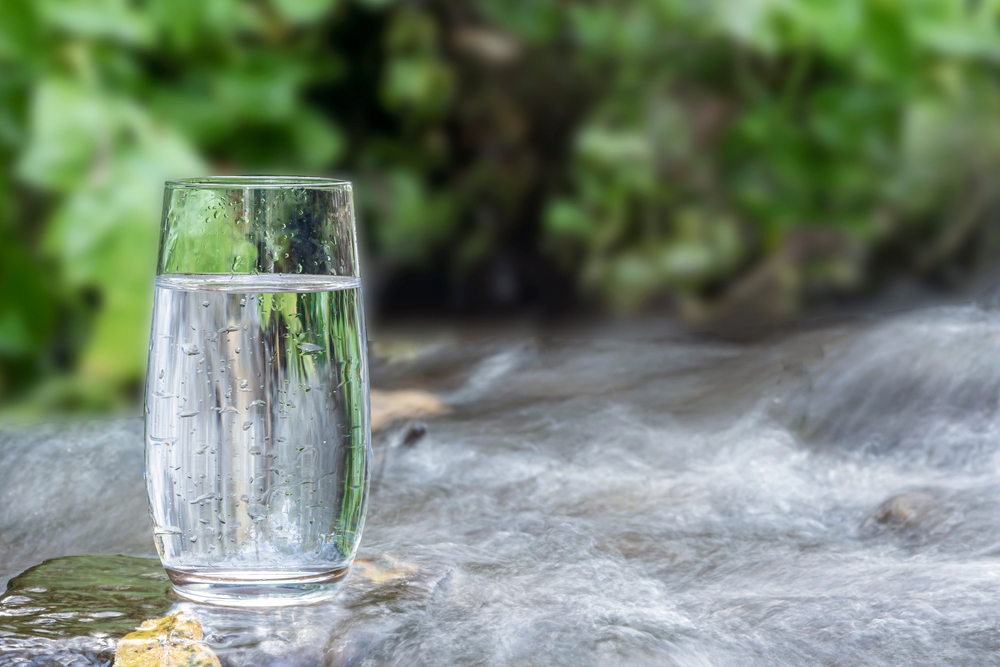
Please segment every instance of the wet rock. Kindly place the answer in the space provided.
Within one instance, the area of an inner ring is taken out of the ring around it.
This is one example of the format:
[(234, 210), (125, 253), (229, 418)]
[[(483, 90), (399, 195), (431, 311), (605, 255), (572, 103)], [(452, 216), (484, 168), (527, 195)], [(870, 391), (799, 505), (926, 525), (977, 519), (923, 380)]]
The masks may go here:
[(196, 619), (183, 612), (177, 612), (163, 618), (145, 620), (135, 631), (128, 634), (118, 642), (115, 654), (114, 667), (221, 667), (220, 661), (214, 652), (204, 643), (201, 623)]
[(408, 425), (403, 435), (401, 445), (410, 447), (415, 446), (427, 433), (428, 429), (426, 424), (421, 421), (415, 421)]
[(436, 396), (426, 391), (413, 390), (386, 391), (371, 389), (371, 420), (372, 430), (376, 431), (391, 423), (410, 418), (439, 415), (448, 412), (448, 407)]
[(941, 493), (934, 490), (917, 490), (898, 494), (889, 498), (871, 513), (860, 525), (859, 533), (862, 538), (869, 539), (881, 537), (890, 537), (911, 545), (919, 545), (927, 542), (946, 525), (952, 514), (952, 510), (944, 500)]
[(6, 654), (3, 649), (17, 648), (16, 654), (28, 664), (35, 660), (59, 660), (61, 664), (107, 664), (113, 659), (116, 641), (147, 619), (162, 616), (171, 608), (170, 583), (157, 560), (120, 556), (92, 557), (84, 556), (50, 560), (31, 568), (10, 581), (4, 595), (0, 597), (0, 664)]

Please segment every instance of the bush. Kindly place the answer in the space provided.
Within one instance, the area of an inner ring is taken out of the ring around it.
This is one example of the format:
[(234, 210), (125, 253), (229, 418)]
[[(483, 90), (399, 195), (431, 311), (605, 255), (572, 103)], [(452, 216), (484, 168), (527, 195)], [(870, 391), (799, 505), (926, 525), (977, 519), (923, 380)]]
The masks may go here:
[(356, 181), (373, 271), (386, 279), (388, 304), (412, 296), (407, 279), (445, 286), (424, 296), (462, 306), (565, 302), (569, 284), (580, 301), (627, 313), (672, 301), (692, 321), (747, 309), (779, 318), (794, 312), (806, 299), (859, 290), (897, 273), (939, 274), (992, 257), (996, 174), (1000, 160), (999, 4), (991, 0), (622, 0), (618, 1), (384, 0), (3, 0), (0, 17), (0, 397), (26, 396), (34, 406), (107, 407), (135, 393), (144, 362), (162, 180), (216, 171), (341, 173)]

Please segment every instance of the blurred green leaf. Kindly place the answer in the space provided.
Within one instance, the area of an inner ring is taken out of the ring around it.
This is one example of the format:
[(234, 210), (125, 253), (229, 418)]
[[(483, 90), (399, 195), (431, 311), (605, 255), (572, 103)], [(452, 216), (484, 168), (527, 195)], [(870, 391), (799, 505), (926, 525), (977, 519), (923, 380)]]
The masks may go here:
[(540, 43), (554, 39), (563, 24), (563, 15), (557, 3), (553, 0), (533, 0), (529, 2), (499, 2), (484, 0), (477, 0), (476, 6), (488, 19), (506, 29), (526, 42)]
[(344, 153), (346, 149), (346, 139), (341, 131), (333, 124), (320, 115), (312, 112), (302, 112), (292, 125), (291, 129), (299, 157), (303, 165), (309, 169), (313, 170), (327, 167), (336, 162)]
[(418, 264), (426, 259), (428, 251), (437, 243), (446, 238), (453, 229), (456, 222), (456, 203), (445, 193), (430, 193), (414, 173), (396, 169), (381, 178), (368, 181), (369, 192), (365, 195), (372, 209), (377, 212), (380, 223), (375, 229), (377, 240), (383, 252), (394, 259)]
[(138, 376), (144, 366), (147, 342), (146, 323), (149, 317), (159, 232), (158, 222), (163, 182), (175, 176), (204, 173), (205, 167), (186, 144), (171, 132), (137, 113), (133, 120), (134, 143), (110, 155), (101, 175), (90, 177), (76, 188), (56, 213), (45, 237), (45, 249), (62, 262), (67, 280), (74, 286), (100, 288), (103, 299), (81, 361), (82, 375), (95, 383), (124, 381)]
[(35, 86), (29, 113), (30, 141), (18, 167), (21, 176), (34, 185), (55, 190), (67, 191), (75, 187), (94, 166), (99, 157), (106, 159), (126, 114), (118, 102), (81, 83), (63, 78), (49, 78)]
[(55, 301), (49, 287), (40, 272), (39, 264), (28, 250), (11, 234), (0, 231), (0, 357), (26, 357), (36, 353), (49, 342), (56, 318)]
[(307, 23), (319, 20), (339, 5), (340, 0), (271, 0), (274, 7), (287, 21), (294, 23)]
[(126, 43), (147, 44), (151, 43), (154, 33), (153, 27), (146, 14), (139, 11), (127, 0), (35, 0), (41, 16), (46, 23), (72, 34), (93, 37), (104, 37), (122, 41)]
[(399, 0), (353, 0), (357, 4), (372, 9), (376, 10), (385, 8), (397, 3)]
[(0, 5), (0, 61), (17, 59), (36, 60), (44, 56), (45, 41), (42, 36), (40, 21), (34, 0), (4, 0)]
[(392, 59), (386, 66), (382, 87), (382, 98), (386, 107), (398, 112), (419, 114), (423, 116), (434, 115), (442, 112), (451, 100), (454, 86), (454, 77), (449, 67), (436, 59), (423, 57), (398, 57)]

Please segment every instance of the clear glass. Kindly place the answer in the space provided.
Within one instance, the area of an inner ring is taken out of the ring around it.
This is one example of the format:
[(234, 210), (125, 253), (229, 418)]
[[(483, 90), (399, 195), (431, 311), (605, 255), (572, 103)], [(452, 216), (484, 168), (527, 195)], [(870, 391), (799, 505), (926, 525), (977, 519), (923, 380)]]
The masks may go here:
[(351, 185), (343, 181), (265, 177), (219, 177), (166, 183), (145, 396), (146, 478), (149, 508), (158, 553), (178, 595), (197, 601), (236, 605), (277, 605), (319, 600), (330, 596), (353, 562), (364, 524), (371, 454), (366, 346)]

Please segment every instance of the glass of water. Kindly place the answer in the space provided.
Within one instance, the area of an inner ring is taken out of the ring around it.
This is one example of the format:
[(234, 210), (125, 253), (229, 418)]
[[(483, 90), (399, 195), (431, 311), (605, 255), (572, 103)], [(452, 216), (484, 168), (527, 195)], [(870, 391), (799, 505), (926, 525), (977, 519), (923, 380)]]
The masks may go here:
[(348, 182), (316, 178), (258, 177), (219, 177), (166, 183), (145, 396), (146, 478), (149, 508), (158, 553), (178, 595), (197, 601), (236, 605), (281, 605), (329, 598), (352, 564), (364, 523), (371, 453), (366, 344), (351, 186)]

